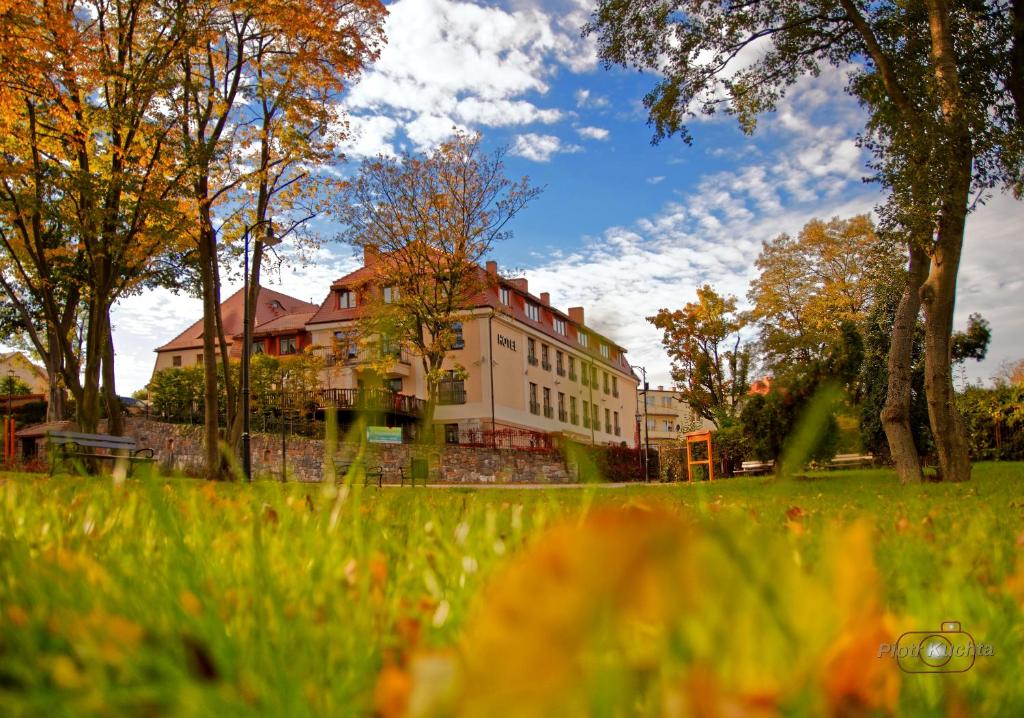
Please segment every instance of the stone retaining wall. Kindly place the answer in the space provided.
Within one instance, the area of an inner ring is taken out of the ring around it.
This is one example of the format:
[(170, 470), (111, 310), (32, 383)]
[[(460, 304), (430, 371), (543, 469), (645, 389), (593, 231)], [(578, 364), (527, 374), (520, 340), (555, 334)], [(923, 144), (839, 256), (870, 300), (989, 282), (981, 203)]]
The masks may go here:
[[(383, 466), (385, 483), (399, 483), (401, 467), (408, 478), (412, 457), (427, 458), (430, 483), (563, 483), (575, 480), (562, 455), (556, 451), (550, 452), (453, 446), (368, 445), (366, 464)], [(202, 426), (171, 424), (133, 417), (126, 422), (126, 433), (136, 439), (140, 446), (154, 448), (157, 463), (163, 470), (202, 475), (204, 463)], [(324, 475), (324, 441), (288, 435), (287, 440), (286, 463), (289, 480), (320, 481)], [(282, 445), (280, 435), (253, 434), (251, 440), (253, 476), (280, 477), (282, 464)], [(337, 458), (344, 461), (354, 458), (360, 447), (355, 444), (339, 444)]]

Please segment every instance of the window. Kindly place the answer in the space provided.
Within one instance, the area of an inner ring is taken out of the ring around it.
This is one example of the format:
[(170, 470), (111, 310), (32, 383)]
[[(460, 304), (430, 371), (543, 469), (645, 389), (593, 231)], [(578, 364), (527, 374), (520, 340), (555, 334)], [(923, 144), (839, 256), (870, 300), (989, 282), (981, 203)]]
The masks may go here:
[(537, 399), (537, 393), (538, 385), (531, 382), (529, 385), (529, 411), (537, 416), (539, 413), (539, 405)]
[(572, 396), (569, 398), (570, 406), (570, 420), (571, 424), (576, 425), (578, 424), (577, 402), (577, 398)]
[(459, 444), (459, 426), (456, 422), (451, 424), (445, 424), (444, 430), (445, 432), (445, 444)]
[(534, 321), (539, 321), (539, 306), (530, 302), (526, 302), (525, 306), (526, 314), (528, 318)]
[(580, 331), (577, 336), (578, 343), (582, 346), (587, 347), (589, 340), (588, 336), (584, 331)]
[(463, 333), (463, 326), (461, 322), (455, 322), (452, 326), (454, 334), (452, 349), (463, 349), (465, 345)]
[(392, 378), (387, 380), (387, 385), (390, 391), (394, 393), (401, 393), (403, 386), (403, 381), (401, 377)]
[(291, 355), (297, 353), (297, 344), (296, 337), (282, 337), (280, 340), (280, 355)]
[(551, 390), (547, 387), (543, 387), (543, 412), (545, 417), (549, 418), (553, 418), (553, 408), (551, 404)]
[(335, 350), (335, 356), (343, 360), (351, 360), (357, 358), (358, 352), (358, 348), (355, 333), (350, 331), (336, 331), (334, 334)]
[(549, 358), (549, 348), (547, 344), (542, 344), (541, 349), (541, 365), (543, 369), (549, 371), (551, 370), (551, 366)]
[(671, 420), (663, 420), (663, 430), (667, 432), (673, 431), (673, 425)]
[(399, 342), (394, 340), (386, 334), (382, 334), (380, 337), (380, 344), (379, 348), (381, 358), (391, 357), (397, 359), (401, 359), (401, 346)]
[(603, 390), (605, 394), (610, 393), (610, 377), (608, 373), (604, 371), (603, 376)]
[(444, 375), (438, 385), (438, 404), (445, 405), (462, 404), (466, 404), (466, 396), (463, 379), (453, 370), (449, 370)]
[(508, 306), (510, 305), (510, 294), (507, 288), (502, 287), (499, 291), (500, 297), (500, 301), (503, 305)]
[(252, 348), (252, 354), (262, 354), (265, 352), (264, 343), (262, 340), (253, 343)]
[(600, 429), (600, 407), (596, 403), (592, 403), (593, 417), (593, 427), (596, 431)]
[(556, 351), (556, 373), (560, 376), (565, 376), (566, 374), (564, 366), (564, 354), (560, 351)]
[(575, 381), (577, 380), (576, 368), (576, 364), (575, 357), (570, 356), (568, 359), (568, 375), (570, 380)]
[(385, 304), (389, 304), (394, 302), (398, 300), (399, 296), (399, 291), (397, 287), (384, 287), (383, 292), (383, 300)]
[(612, 376), (612, 394), (615, 398), (619, 396), (618, 387), (618, 382), (616, 376)]
[(532, 365), (536, 366), (538, 363), (536, 352), (536, 341), (531, 338), (527, 338), (527, 345), (528, 351), (527, 356), (528, 362)]
[(648, 419), (647, 422), (647, 429), (650, 430), (656, 430), (656, 420), (652, 419)]
[(606, 408), (604, 409), (605, 419), (605, 432), (611, 434), (612, 432), (611, 414), (610, 409)]
[(338, 308), (341, 309), (354, 308), (356, 305), (356, 297), (354, 292), (347, 290), (341, 290), (338, 295)]
[(603, 357), (608, 358), (610, 357), (610, 350), (608, 345), (604, 343), (600, 343), (600, 352)]
[(619, 418), (619, 414), (616, 410), (614, 413), (614, 433), (617, 437), (621, 435), (621, 431)]
[(177, 367), (182, 367), (182, 357), (179, 355), (173, 355), (172, 358), (172, 366)]
[(199, 352), (196, 356), (196, 365), (202, 365), (203, 363), (203, 354)]
[(564, 336), (567, 334), (566, 325), (564, 319), (558, 317), (554, 317), (553, 322), (554, 328), (556, 332)]
[(562, 392), (558, 392), (558, 417), (561, 422), (567, 422), (567, 417), (565, 405), (565, 394)]
[(672, 401), (673, 401), (671, 396), (665, 396), (662, 398), (663, 404), (663, 406), (667, 408), (671, 408), (672, 406)]
[(655, 407), (655, 397), (649, 395), (645, 393), (645, 403), (647, 407)]
[(588, 401), (584, 400), (582, 403), (583, 428), (590, 428), (590, 406)]
[(596, 365), (592, 364), (590, 368), (592, 372), (591, 381), (591, 386), (596, 389), (599, 385), (598, 380), (599, 373)]

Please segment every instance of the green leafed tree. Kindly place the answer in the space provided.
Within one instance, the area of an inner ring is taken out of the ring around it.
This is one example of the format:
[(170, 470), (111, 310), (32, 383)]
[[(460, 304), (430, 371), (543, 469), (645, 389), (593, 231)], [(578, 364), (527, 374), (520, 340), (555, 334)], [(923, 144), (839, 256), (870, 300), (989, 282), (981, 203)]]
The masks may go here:
[(721, 427), (737, 415), (739, 403), (749, 388), (750, 352), (743, 346), (740, 332), (746, 321), (737, 311), (737, 299), (732, 296), (720, 296), (709, 284), (697, 289), (697, 301), (688, 303), (680, 310), (661, 309), (646, 320), (663, 331), (662, 343), (672, 362), (671, 372), (676, 391), (695, 413)]
[(931, 423), (944, 478), (963, 481), (971, 476), (967, 447), (954, 403), (950, 348), (957, 279), (967, 217), (973, 198), (993, 187), (1020, 187), (1022, 133), (1010, 87), (1020, 87), (1021, 13), (998, 4), (927, 0), (921, 3), (774, 0), (707, 3), (696, 0), (600, 0), (585, 32), (597, 34), (600, 56), (605, 62), (655, 71), (660, 79), (644, 100), (657, 141), (673, 135), (692, 141), (686, 122), (697, 114), (732, 113), (746, 131), (753, 131), (758, 115), (773, 109), (795, 81), (828, 65), (852, 68), (846, 89), (869, 110), (864, 137), (881, 168), (877, 177), (895, 192), (901, 223), (916, 232), (915, 243), (930, 261), (919, 293), (925, 316), (925, 382)]

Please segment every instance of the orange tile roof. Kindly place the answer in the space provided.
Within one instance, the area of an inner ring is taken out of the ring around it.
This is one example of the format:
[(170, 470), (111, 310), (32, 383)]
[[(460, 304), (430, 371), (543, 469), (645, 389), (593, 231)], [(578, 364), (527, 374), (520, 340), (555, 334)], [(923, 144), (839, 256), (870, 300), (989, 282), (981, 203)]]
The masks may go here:
[[(590, 328), (585, 329), (594, 339), (591, 346), (585, 347), (578, 343), (578, 334), (582, 325), (569, 318), (568, 314), (543, 303), (539, 298), (517, 287), (513, 282), (499, 277), (497, 283), (480, 291), (471, 303), (476, 308), (489, 307), (541, 332), (554, 340), (569, 346), (576, 351), (587, 354), (600, 363), (607, 364), (635, 377), (625, 356), (626, 349)], [(334, 281), (328, 294), (318, 309), (309, 321), (307, 325), (355, 320), (362, 316), (363, 306), (342, 309), (337, 306), (337, 296), (333, 290), (349, 287), (354, 289), (373, 278), (374, 273), (371, 268), (364, 266)], [(516, 298), (510, 307), (500, 303), (499, 287), (508, 289)], [(526, 300), (539, 306), (539, 321), (534, 321), (527, 316), (525, 308)], [(602, 340), (617, 351), (614, 359), (604, 358), (600, 353), (599, 344)], [(567, 335), (563, 335), (554, 330), (554, 316), (566, 322)], [(477, 268), (481, 274), (485, 273), (484, 268)]]
[[(318, 306), (265, 287), (261, 287), (254, 317), (254, 331), (260, 331), (264, 325), (286, 316), (302, 314), (308, 319)], [(241, 335), (243, 328), (244, 303), (243, 290), (239, 289), (220, 304), (226, 340), (229, 345), (233, 343), (233, 337)], [(156, 349), (157, 352), (181, 350), (203, 347), (203, 320), (200, 319), (183, 332), (166, 344)]]

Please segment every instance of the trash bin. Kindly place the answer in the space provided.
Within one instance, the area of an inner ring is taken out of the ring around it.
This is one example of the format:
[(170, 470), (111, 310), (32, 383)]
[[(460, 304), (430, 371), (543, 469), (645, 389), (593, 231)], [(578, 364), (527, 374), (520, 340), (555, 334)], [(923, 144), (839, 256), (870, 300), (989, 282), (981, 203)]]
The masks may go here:
[(424, 458), (411, 458), (411, 485), (414, 486), (418, 478), (425, 486), (428, 476), (428, 461)]

